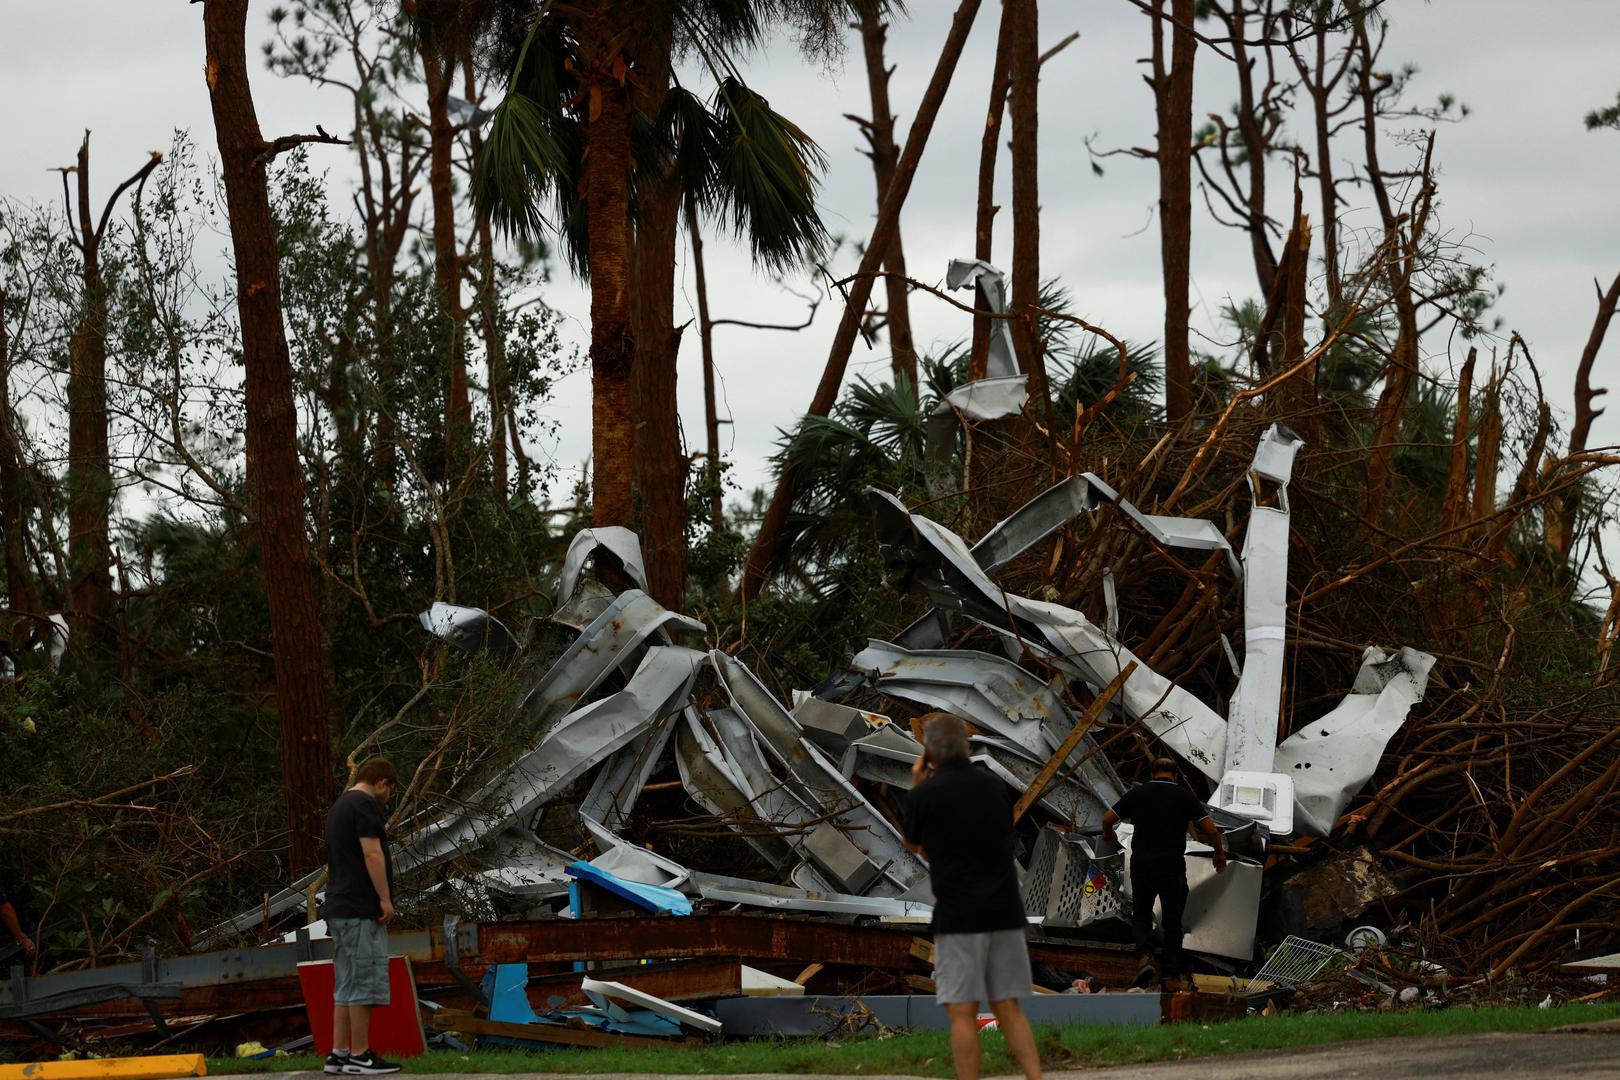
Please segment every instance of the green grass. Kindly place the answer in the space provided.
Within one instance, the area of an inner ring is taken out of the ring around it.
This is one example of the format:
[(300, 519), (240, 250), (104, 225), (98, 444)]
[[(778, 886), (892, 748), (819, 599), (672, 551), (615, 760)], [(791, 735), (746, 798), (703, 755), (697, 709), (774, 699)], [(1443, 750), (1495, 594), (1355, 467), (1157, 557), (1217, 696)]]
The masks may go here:
[[(1531, 1007), (1456, 1008), (1434, 1011), (1280, 1015), (1203, 1025), (1191, 1023), (1144, 1028), (1075, 1026), (1037, 1028), (1042, 1057), (1048, 1067), (1084, 1068), (1180, 1059), (1387, 1037), (1534, 1031), (1562, 1025), (1620, 1018), (1620, 1004), (1603, 1002), (1543, 1010)], [(898, 1074), (953, 1076), (947, 1036), (942, 1032), (920, 1032), (884, 1038), (860, 1036), (829, 1043), (811, 1039), (742, 1041), (644, 1051), (570, 1049), (536, 1052), (517, 1050), (437, 1051), (409, 1063), (407, 1073), (642, 1073), (673, 1074), (824, 1073), (848, 1075)], [(320, 1061), (312, 1056), (272, 1060), (208, 1059), (209, 1075), (320, 1069)], [(1016, 1072), (999, 1033), (985, 1033), (983, 1071), (990, 1074)]]

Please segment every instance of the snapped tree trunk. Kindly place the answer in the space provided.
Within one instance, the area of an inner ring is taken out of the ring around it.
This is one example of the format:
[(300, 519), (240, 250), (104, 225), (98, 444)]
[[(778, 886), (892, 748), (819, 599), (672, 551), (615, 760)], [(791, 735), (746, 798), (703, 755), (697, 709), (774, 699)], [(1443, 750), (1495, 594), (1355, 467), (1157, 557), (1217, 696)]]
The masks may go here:
[[(635, 483), (639, 499), (639, 530), (650, 595), (669, 610), (684, 607), (687, 561), (685, 488), (688, 462), (682, 450), (676, 392), (680, 333), (673, 325), (676, 249), (682, 204), (681, 182), (672, 157), (652, 162), (651, 175), (644, 171), (638, 185), (638, 211), (633, 268), (635, 364), (632, 373), (632, 403), (635, 421), (634, 452)], [(638, 40), (636, 58), (642, 114), (657, 117), (670, 83), (672, 25), (649, 26)]]
[[(826, 417), (837, 399), (851, 352), (872, 291), (874, 280), (891, 237), (897, 232), (899, 214), (980, 4), (980, 0), (961, 0), (908, 136), (893, 181), (886, 192), (871, 237), (853, 282), (817, 389), (807, 414)], [(792, 502), (791, 475), (785, 468), (780, 476), (746, 560), (738, 590), (740, 598), (747, 601), (758, 594), (771, 567)]]
[[(889, 82), (892, 71), (885, 63), (886, 25), (883, 20), (876, 0), (865, 0), (857, 5), (858, 27), (861, 34), (872, 112), (869, 124), (864, 126), (873, 167), (879, 206), (895, 176), (900, 151), (894, 139), (895, 126), (889, 98)], [(884, 255), (883, 268), (894, 276), (884, 279), (887, 307), (885, 320), (891, 349), (891, 368), (896, 384), (903, 376), (916, 388), (918, 371), (909, 310), (909, 299), (902, 236), (897, 222), (893, 239)]]
[(207, 60), (205, 69), (224, 183), (237, 277), (237, 302), (242, 336), (248, 472), (270, 620), (292, 868), (295, 873), (319, 864), (332, 781), (327, 687), (313, 567), (305, 522), (303, 470), (298, 451), (297, 418), (280, 293), (277, 241), (269, 204), (265, 165), (273, 148), (262, 138), (251, 95), (245, 45), (247, 0), (206, 0), (203, 12)]
[(689, 191), (685, 198), (685, 217), (691, 244), (701, 349), (706, 441), (706, 459), (713, 483), (709, 499), (711, 528), (716, 534), (724, 528), (723, 500), (717, 479), (720, 466), (719, 425), (712, 339), (712, 324), (708, 305), (702, 240), (695, 199)]
[[(987, 262), (992, 261), (994, 218), (999, 208), (994, 202), (995, 176), (1001, 131), (1009, 88), (1011, 17), (1016, 10), (1003, 4), (985, 125), (981, 138), (975, 221), (975, 258)], [(968, 371), (968, 381), (986, 378), (990, 340), (990, 318), (986, 315), (975, 315)]]
[[(1196, 40), (1192, 29), (1196, 0), (1169, 0), (1170, 14), (1165, 16), (1166, 0), (1154, 0), (1152, 19), (1152, 83), (1157, 111), (1156, 155), (1159, 178), (1159, 207), (1164, 304), (1163, 355), (1166, 389), (1166, 417), (1173, 424), (1183, 421), (1192, 410), (1192, 374), (1188, 331), (1191, 225), (1192, 94)], [(1165, 62), (1165, 22), (1170, 22), (1171, 54)]]
[(109, 420), (106, 383), (107, 345), (107, 301), (100, 261), (100, 237), (90, 204), (88, 131), (76, 156), (78, 243), (81, 254), (82, 292), (80, 316), (70, 343), (67, 395), (69, 416), (67, 490), (68, 512), (69, 601), (74, 649), (94, 643), (104, 643), (111, 638), (113, 606), (109, 522), (112, 487), (109, 452)]
[(636, 356), (631, 297), (630, 175), (632, 166), (630, 139), (631, 106), (623, 59), (613, 42), (621, 27), (616, 7), (592, 10), (580, 23), (580, 50), (590, 110), (585, 128), (584, 193), (588, 216), (587, 257), (591, 287), (592, 457), (592, 519), (597, 526), (618, 525), (634, 528), (634, 437), (630, 381)]

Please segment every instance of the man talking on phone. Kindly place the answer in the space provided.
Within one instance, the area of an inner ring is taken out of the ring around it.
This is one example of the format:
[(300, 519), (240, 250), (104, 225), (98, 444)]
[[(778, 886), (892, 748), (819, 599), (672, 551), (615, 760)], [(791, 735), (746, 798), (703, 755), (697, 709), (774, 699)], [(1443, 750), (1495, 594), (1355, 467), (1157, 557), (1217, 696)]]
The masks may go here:
[(995, 1016), (1011, 1054), (1029, 1080), (1040, 1080), (1041, 1069), (1031, 1029), (1017, 999), (1033, 992), (1026, 936), (1027, 924), (1014, 863), (1013, 797), (1005, 784), (986, 768), (971, 761), (967, 726), (963, 719), (939, 711), (922, 718), (923, 752), (912, 767), (913, 785), (904, 802), (903, 825), (907, 846), (928, 862), (934, 899), (935, 997), (949, 1015), (953, 1058), (959, 1078), (977, 1080), (981, 1061), (977, 1018), (980, 1001), (986, 1003)]

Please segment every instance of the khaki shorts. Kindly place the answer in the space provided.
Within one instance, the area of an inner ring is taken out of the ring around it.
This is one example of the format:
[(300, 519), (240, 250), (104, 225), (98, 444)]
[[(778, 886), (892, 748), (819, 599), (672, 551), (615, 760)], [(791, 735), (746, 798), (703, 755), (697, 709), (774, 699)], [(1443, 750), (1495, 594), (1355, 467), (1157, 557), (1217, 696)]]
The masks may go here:
[(1032, 980), (1025, 929), (1016, 928), (988, 932), (940, 934), (935, 936), (935, 997), (939, 1004), (991, 1003), (1031, 995)]
[(390, 1000), (388, 969), (389, 960), (388, 933), (385, 925), (374, 919), (360, 918), (332, 918), (327, 921), (335, 944), (334, 965), (335, 984), (334, 1003), (338, 1005), (358, 1005), (387, 1006)]

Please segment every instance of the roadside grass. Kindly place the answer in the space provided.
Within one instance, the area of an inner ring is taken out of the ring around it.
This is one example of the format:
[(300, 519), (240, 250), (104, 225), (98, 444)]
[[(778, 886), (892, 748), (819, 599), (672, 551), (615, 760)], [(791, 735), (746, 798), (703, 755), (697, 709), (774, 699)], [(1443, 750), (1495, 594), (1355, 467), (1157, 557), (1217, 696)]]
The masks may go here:
[[(1036, 1032), (1043, 1061), (1048, 1068), (1085, 1068), (1194, 1058), (1388, 1037), (1536, 1031), (1559, 1026), (1620, 1018), (1620, 1003), (1587, 1003), (1544, 1009), (1533, 1007), (1456, 1008), (1420, 1011), (1289, 1014), (1206, 1024), (1186, 1023), (1145, 1028), (1102, 1026), (1040, 1027)], [(702, 1074), (821, 1073), (855, 1076), (889, 1074), (947, 1077), (954, 1075), (945, 1032), (918, 1032), (884, 1038), (863, 1035), (829, 1042), (812, 1039), (738, 1041), (645, 1050), (584, 1049), (436, 1051), (408, 1062), (406, 1074), (633, 1073), (676, 1075)], [(274, 1059), (208, 1058), (208, 1075), (294, 1072), (321, 1069), (319, 1058), (305, 1056)], [(988, 1075), (1017, 1072), (998, 1032), (983, 1034), (983, 1072)]]

